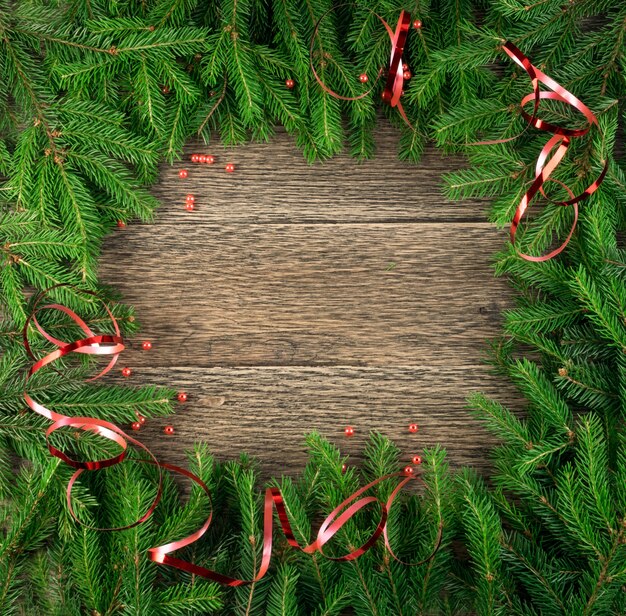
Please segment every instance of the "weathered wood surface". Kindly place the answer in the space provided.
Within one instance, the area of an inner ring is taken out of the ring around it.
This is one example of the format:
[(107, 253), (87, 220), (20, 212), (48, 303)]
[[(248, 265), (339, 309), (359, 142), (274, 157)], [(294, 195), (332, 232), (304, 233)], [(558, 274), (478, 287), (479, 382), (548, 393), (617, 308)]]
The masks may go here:
[[(484, 203), (447, 203), (439, 188), (441, 173), (463, 163), (430, 150), (418, 168), (396, 160), (397, 138), (389, 128), (379, 130), (378, 155), (374, 161), (359, 164), (345, 156), (309, 167), (288, 136), (279, 133), (270, 144), (254, 144), (227, 151), (218, 146), (188, 148), (217, 155), (214, 167), (185, 163), (164, 167), (155, 194), (163, 201), (154, 225), (131, 225), (107, 241), (101, 264), (102, 279), (121, 289), (125, 301), (136, 304), (145, 339), (153, 340), (153, 350), (145, 353), (137, 340), (123, 362), (135, 368), (134, 383), (169, 384), (187, 390), (190, 399), (172, 420), (178, 435), (166, 438), (159, 430), (163, 422), (150, 422), (143, 439), (165, 458), (180, 461), (183, 450), (202, 440), (222, 459), (233, 459), (242, 449), (260, 458), (265, 474), (295, 473), (305, 461), (301, 435), (316, 428), (357, 460), (368, 430), (378, 430), (394, 438), (408, 458), (437, 442), (448, 448), (452, 465), (468, 464), (485, 469), (487, 448), (494, 442), (464, 409), (468, 393), (481, 390), (505, 402), (517, 402), (512, 386), (493, 377), (481, 362), (488, 339), (499, 333), (499, 312), (511, 302), (506, 282), (493, 277), (490, 259), (507, 238), (485, 221)], [(183, 210), (187, 192), (196, 196), (196, 209), (192, 214)], [(342, 433), (344, 425), (354, 425), (356, 436), (347, 440)], [(417, 436), (407, 433), (407, 424), (416, 421), (421, 425)], [(238, 165), (234, 175), (223, 171), (227, 160)], [(187, 167), (190, 177), (181, 181), (177, 173)]]

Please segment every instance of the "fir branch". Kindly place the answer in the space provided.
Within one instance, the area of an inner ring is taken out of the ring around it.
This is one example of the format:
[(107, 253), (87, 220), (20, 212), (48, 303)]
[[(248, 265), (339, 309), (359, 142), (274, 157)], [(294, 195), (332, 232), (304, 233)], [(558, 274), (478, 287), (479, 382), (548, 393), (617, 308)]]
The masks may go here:
[(190, 613), (199, 613), (213, 611), (221, 609), (223, 605), (222, 593), (217, 584), (200, 581), (191, 585), (184, 583), (173, 585), (159, 593), (156, 604), (164, 615), (179, 616), (183, 616)]

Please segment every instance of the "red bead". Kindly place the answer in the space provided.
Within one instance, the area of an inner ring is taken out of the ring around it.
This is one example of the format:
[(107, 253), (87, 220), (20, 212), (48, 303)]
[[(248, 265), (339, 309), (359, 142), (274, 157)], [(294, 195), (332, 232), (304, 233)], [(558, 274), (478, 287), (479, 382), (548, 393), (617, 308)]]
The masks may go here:
[(419, 424), (413, 423), (408, 426), (408, 431), (411, 433), (417, 433), (419, 429), (418, 425)]
[(144, 425), (146, 422), (146, 418), (140, 414), (136, 412), (136, 416), (139, 423), (139, 424)]
[(417, 19), (413, 21), (413, 28), (416, 29), (421, 29), (422, 27), (422, 21), (418, 19)]
[(403, 63), (403, 71), (408, 71), (409, 69), (409, 67), (407, 63)]
[(125, 228), (126, 227), (126, 223), (123, 221), (122, 220), (118, 220), (117, 223), (117, 227), (121, 228)]
[(229, 163), (225, 165), (225, 170), (230, 173), (234, 172), (235, 168), (235, 166), (233, 163)]
[(295, 83), (293, 79), (290, 78), (285, 80), (285, 84), (288, 89), (293, 89), (295, 85)]
[(342, 464), (342, 473), (345, 473), (347, 469), (347, 465), (345, 464), (346, 463)]
[(422, 464), (422, 460), (421, 456), (418, 455), (414, 455), (412, 459), (413, 464), (418, 465)]
[(382, 98), (385, 102), (389, 102), (391, 99), (391, 92), (388, 90), (384, 90), (382, 94)]
[(136, 431), (140, 430), (141, 426), (140, 422), (138, 421), (134, 422), (131, 425), (132, 430)]
[(163, 94), (168, 94), (170, 93), (170, 89), (167, 85), (163, 85), (165, 86), (162, 86), (161, 90)]
[(132, 371), (131, 368), (127, 367), (124, 367), (121, 371), (122, 375), (125, 377), (129, 377), (132, 375)]
[(352, 437), (354, 434), (354, 428), (351, 426), (346, 426), (344, 430), (344, 433), (346, 437)]
[(190, 203), (194, 203), (195, 201), (195, 196), (192, 194), (187, 194), (186, 198), (186, 202)]
[(206, 161), (204, 161), (208, 164), (213, 164), (215, 161), (215, 157), (211, 155), (207, 155), (206, 157)]
[(189, 211), (193, 211), (194, 209), (194, 203), (192, 202), (186, 202), (185, 207), (186, 210)]
[(146, 351), (151, 350), (152, 347), (152, 343), (151, 342), (146, 340), (142, 342), (142, 349)]
[(405, 70), (403, 74), (404, 81), (405, 80), (410, 80), (412, 76), (411, 72), (409, 70)]
[(369, 79), (366, 73), (362, 73), (359, 77), (359, 81), (362, 83), (367, 83)]
[(199, 155), (197, 154), (192, 154), (190, 160), (194, 163), (198, 163), (199, 161)]
[(177, 396), (178, 401), (181, 402), (186, 402), (188, 398), (187, 393), (183, 392), (179, 392)]
[(198, 158), (198, 162), (202, 164), (206, 163), (207, 161), (207, 159), (206, 155), (199, 155)]
[(166, 426), (165, 425), (164, 432), (167, 435), (173, 435), (175, 431), (174, 427), (170, 425)]
[(183, 169), (178, 172), (179, 178), (184, 179), (188, 177), (188, 173), (187, 170)]
[(413, 467), (409, 466), (406, 466), (403, 471), (405, 475), (409, 475), (407, 476), (413, 475), (414, 471)]

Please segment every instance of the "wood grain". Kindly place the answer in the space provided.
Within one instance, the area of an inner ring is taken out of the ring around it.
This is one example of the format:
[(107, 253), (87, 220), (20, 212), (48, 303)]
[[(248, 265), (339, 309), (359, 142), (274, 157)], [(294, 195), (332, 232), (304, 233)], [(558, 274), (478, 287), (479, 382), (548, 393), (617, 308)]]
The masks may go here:
[[(290, 136), (280, 131), (269, 143), (253, 143), (234, 149), (227, 149), (219, 144), (188, 144), (181, 164), (162, 167), (160, 181), (153, 191), (163, 202), (181, 207), (163, 208), (159, 220), (164, 224), (187, 218), (180, 200), (187, 188), (195, 194), (199, 209), (216, 222), (282, 223), (357, 222), (431, 221), (484, 222), (485, 201), (449, 202), (441, 194), (441, 174), (464, 165), (461, 157), (444, 157), (441, 152), (433, 148), (427, 149), (419, 166), (397, 159), (399, 134), (383, 122), (376, 136), (377, 150), (375, 159), (359, 162), (346, 156), (339, 156), (321, 163), (308, 164)], [(215, 165), (191, 164), (188, 159), (192, 152), (215, 154)], [(224, 171), (225, 162), (235, 162), (237, 171), (232, 175)], [(185, 167), (190, 174), (185, 182), (178, 179), (178, 171)]]
[[(220, 163), (231, 159), (238, 167), (234, 174), (225, 173), (222, 167), (181, 163), (164, 169), (155, 192), (163, 202), (154, 225), (131, 225), (108, 240), (101, 262), (101, 278), (121, 290), (125, 301), (135, 304), (144, 329), (141, 337), (153, 340), (153, 350), (145, 354), (136, 340), (124, 361), (135, 369), (135, 383), (170, 384), (188, 390), (191, 399), (174, 420), (178, 436), (165, 440), (156, 421), (145, 434), (155, 449), (177, 460), (196, 439), (206, 441), (221, 458), (235, 458), (241, 449), (259, 457), (264, 473), (294, 473), (303, 463), (302, 435), (313, 428), (336, 440), (356, 459), (366, 433), (374, 428), (396, 439), (408, 456), (438, 442), (449, 450), (452, 463), (486, 468), (485, 452), (494, 441), (468, 416), (464, 401), (471, 391), (482, 390), (517, 406), (513, 388), (489, 375), (481, 361), (487, 339), (498, 334), (501, 310), (511, 302), (505, 281), (493, 278), (490, 256), (506, 242), (505, 234), (484, 221), (485, 204), (446, 203), (437, 186), (442, 170), (457, 168), (461, 161), (429, 152), (419, 166), (413, 168), (396, 161), (396, 135), (386, 130), (378, 134), (380, 156), (374, 161), (360, 164), (343, 156), (320, 165), (307, 166), (289, 137), (281, 133), (269, 144), (253, 144), (225, 153), (213, 146)], [(190, 214), (183, 207), (187, 192), (196, 196), (196, 210)], [(353, 424), (358, 434), (353, 440), (340, 437), (345, 424)], [(421, 424), (419, 436), (410, 436), (405, 427), (414, 420)], [(178, 179), (178, 169), (188, 168), (188, 180)]]
[[(204, 441), (221, 460), (235, 459), (242, 450), (258, 456), (265, 475), (292, 474), (303, 467), (306, 460), (303, 435), (316, 429), (340, 447), (351, 463), (358, 463), (368, 432), (375, 429), (392, 438), (403, 451), (403, 461), (407, 463), (425, 448), (440, 444), (446, 447), (452, 466), (468, 464), (484, 471), (488, 466), (487, 451), (493, 443), (464, 407), (467, 395), (475, 391), (482, 391), (503, 401), (516, 404), (516, 398), (502, 391), (502, 384), (482, 366), (451, 366), (382, 367), (264, 367), (216, 368), (181, 367), (140, 369), (143, 382), (172, 385), (190, 392), (189, 402), (177, 405), (177, 414), (171, 418), (150, 421), (141, 438), (160, 457), (167, 461), (184, 462), (183, 451), (193, 447), (194, 442)], [(175, 426), (176, 436), (168, 439), (160, 431), (168, 422)], [(347, 424), (355, 427), (355, 437), (344, 438), (343, 429)], [(416, 421), (420, 428), (417, 434), (408, 433), (407, 426)]]
[(126, 300), (140, 307), (139, 315), (145, 326), (145, 336), (155, 339), (154, 352), (137, 356), (135, 364), (159, 366), (171, 365), (173, 359), (186, 366), (297, 365), (419, 365), (426, 357), (430, 363), (469, 362), (475, 365), (481, 343), (496, 332), (498, 312), (506, 295), (505, 282), (491, 278), (488, 253), (477, 248), (500, 243), (501, 236), (487, 224), (436, 224), (408, 223), (309, 225), (204, 225), (199, 213), (175, 226), (161, 227), (149, 236), (131, 233), (115, 245), (115, 257), (104, 260), (102, 275), (122, 289)]

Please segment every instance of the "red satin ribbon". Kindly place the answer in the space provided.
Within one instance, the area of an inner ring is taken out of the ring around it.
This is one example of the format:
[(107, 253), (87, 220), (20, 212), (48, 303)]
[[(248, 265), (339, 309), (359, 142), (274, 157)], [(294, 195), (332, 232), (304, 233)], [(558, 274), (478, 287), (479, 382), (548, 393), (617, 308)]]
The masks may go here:
[[(96, 335), (78, 315), (66, 307), (56, 303), (40, 305), (41, 300), (50, 290), (66, 285), (56, 285), (40, 294), (34, 304), (33, 309), (24, 326), (23, 333), (24, 345), (29, 356), (35, 361), (28, 373), (24, 398), (28, 406), (37, 413), (45, 417), (53, 423), (46, 431), (47, 446), (51, 454), (77, 469), (68, 482), (66, 496), (68, 508), (73, 518), (83, 525), (73, 510), (71, 494), (74, 483), (85, 470), (96, 470), (116, 465), (125, 459), (129, 442), (145, 451), (150, 457), (152, 462), (159, 467), (159, 478), (156, 496), (147, 510), (141, 517), (130, 524), (120, 527), (109, 528), (89, 527), (98, 530), (124, 530), (134, 527), (148, 519), (160, 501), (162, 481), (159, 463), (147, 447), (110, 422), (89, 417), (69, 417), (53, 411), (31, 397), (27, 390), (28, 381), (36, 372), (71, 353), (76, 353), (112, 356), (110, 361), (104, 369), (90, 380), (98, 378), (110, 371), (116, 363), (119, 355), (125, 347), (117, 322), (108, 306), (104, 305), (114, 327), (115, 335)], [(93, 433), (116, 443), (121, 449), (120, 453), (109, 458), (83, 462), (72, 459), (69, 455), (53, 446), (50, 441), (51, 434), (64, 427), (71, 427)], [(68, 315), (88, 337), (69, 343), (56, 339), (44, 330), (37, 319), (37, 312), (48, 309), (60, 311)], [(37, 360), (33, 353), (28, 340), (28, 329), (31, 322), (44, 337), (59, 348)], [(87, 291), (82, 292), (97, 297), (94, 293)]]
[[(573, 206), (574, 214), (573, 223), (565, 240), (556, 248), (545, 255), (533, 256), (517, 251), (520, 257), (533, 262), (541, 262), (549, 260), (562, 252), (571, 240), (578, 218), (578, 203), (587, 198), (599, 188), (608, 170), (608, 161), (604, 161), (604, 166), (597, 179), (578, 195), (574, 195), (570, 188), (562, 182), (550, 177), (565, 155), (573, 138), (587, 134), (593, 125), (599, 127), (597, 119), (593, 112), (575, 96), (531, 63), (528, 59), (515, 45), (507, 41), (503, 46), (503, 50), (526, 72), (531, 80), (533, 91), (521, 100), (521, 114), (528, 122), (522, 133), (505, 139), (483, 141), (469, 145), (488, 145), (505, 143), (517, 138), (530, 126), (554, 134), (543, 147), (537, 159), (534, 180), (517, 207), (510, 228), (510, 239), (514, 246), (518, 226), (533, 198), (539, 193), (551, 202), (563, 206)], [(587, 120), (587, 124), (581, 128), (569, 129), (543, 120), (537, 116), (540, 101), (546, 99), (558, 101), (571, 106), (581, 113)], [(562, 186), (571, 198), (565, 201), (553, 200), (544, 192), (544, 184), (548, 181), (553, 181)], [(525, 106), (533, 100), (532, 115), (525, 111)], [(544, 84), (550, 91), (540, 91), (540, 83)]]
[[(390, 62), (385, 85), (382, 94), (382, 99), (392, 107), (397, 107), (398, 111), (405, 122), (413, 131), (414, 129), (406, 114), (400, 101), (403, 90), (404, 80), (404, 74), (402, 56), (406, 42), (411, 21), (410, 14), (402, 9), (394, 32), (389, 25), (382, 17), (371, 9), (367, 9), (381, 22), (387, 31), (391, 42), (391, 49)], [(349, 4), (345, 3), (330, 8), (320, 17), (315, 26), (310, 45), (310, 64), (314, 77), (323, 90), (335, 98), (346, 101), (355, 101), (363, 98), (371, 92), (383, 73), (383, 69), (380, 69), (372, 87), (360, 95), (350, 97), (339, 94), (326, 85), (317, 72), (313, 60), (314, 45), (323, 19), (331, 12)]]
[[(281, 529), (287, 541), (292, 548), (307, 554), (319, 553), (327, 559), (335, 561), (348, 561), (355, 560), (369, 550), (377, 541), (382, 534), (386, 548), (394, 559), (407, 566), (418, 566), (428, 562), (436, 555), (441, 543), (443, 526), (440, 522), (434, 548), (427, 558), (419, 562), (409, 563), (402, 561), (396, 557), (390, 546), (387, 530), (387, 522), (389, 511), (398, 493), (408, 482), (420, 478), (413, 476), (406, 476), (402, 473), (394, 473), (376, 479), (354, 493), (335, 508), (322, 524), (314, 541), (306, 546), (301, 546), (296, 539), (289, 521), (281, 492), (275, 487), (266, 489), (264, 501), (263, 548), (260, 566), (253, 579), (247, 580), (231, 577), (184, 560), (173, 557), (169, 554), (199, 539), (209, 529), (211, 518), (207, 520), (202, 527), (184, 539), (154, 548), (148, 549), (148, 557), (156, 563), (168, 565), (211, 580), (227, 586), (235, 587), (253, 583), (262, 579), (269, 569), (271, 559), (273, 540), (273, 510), (276, 509)], [(381, 506), (381, 515), (378, 525), (369, 538), (359, 547), (342, 556), (333, 557), (324, 553), (323, 548), (346, 523), (359, 511), (374, 502)], [(372, 496), (362, 496), (365, 492), (381, 482), (392, 477), (403, 477), (385, 504)], [(209, 489), (203, 486), (207, 494)]]
[[(267, 573), (271, 560), (273, 536), (273, 510), (276, 509), (281, 528), (290, 546), (307, 554), (318, 552), (327, 558), (337, 561), (349, 561), (358, 558), (372, 547), (382, 534), (386, 547), (393, 558), (406, 565), (421, 565), (432, 559), (440, 547), (443, 527), (440, 522), (434, 548), (429, 557), (417, 563), (405, 563), (397, 558), (391, 549), (387, 532), (387, 520), (390, 509), (399, 492), (408, 482), (420, 478), (399, 473), (393, 473), (374, 480), (351, 495), (332, 511), (322, 524), (314, 542), (303, 547), (297, 542), (289, 521), (281, 492), (277, 487), (268, 488), (265, 493), (262, 560), (252, 581), (231, 577), (169, 555), (199, 540), (209, 528), (212, 520), (212, 505), (206, 520), (200, 528), (182, 539), (148, 549), (148, 558), (158, 564), (167, 565), (228, 586), (238, 586), (258, 581)], [(110, 528), (88, 527), (97, 530), (125, 530), (141, 524), (151, 516), (160, 500), (162, 492), (162, 469), (178, 473), (193, 481), (204, 491), (211, 503), (210, 489), (197, 475), (183, 468), (158, 461), (146, 446), (110, 422), (88, 417), (70, 417), (54, 412), (35, 400), (25, 390), (24, 397), (30, 409), (53, 422), (45, 433), (50, 453), (77, 469), (68, 482), (66, 493), (67, 504), (71, 515), (79, 523), (85, 525), (73, 511), (71, 495), (73, 486), (81, 473), (113, 466), (124, 461), (129, 443), (144, 450), (150, 458), (137, 460), (155, 465), (159, 470), (157, 493), (147, 510), (136, 520), (128, 525)], [(114, 365), (125, 346), (117, 323), (111, 311), (104, 305), (114, 327), (115, 335), (96, 335), (75, 312), (59, 304), (38, 305), (50, 290), (65, 285), (57, 285), (45, 291), (38, 297), (24, 327), (23, 334), (25, 348), (35, 362), (28, 372), (27, 379), (46, 366), (71, 353), (81, 353), (113, 356), (107, 366), (89, 381), (106, 374)], [(64, 427), (71, 427), (94, 433), (116, 443), (121, 449), (120, 453), (109, 458), (84, 462), (75, 460), (51, 444), (49, 438), (53, 432)], [(338, 558), (324, 554), (323, 548), (352, 517), (365, 507), (377, 503), (381, 509), (381, 517), (375, 530), (361, 546)], [(55, 338), (45, 331), (37, 319), (37, 313), (43, 309), (57, 310), (67, 314), (88, 337), (68, 343)], [(44, 337), (59, 348), (39, 359), (34, 356), (28, 340), (28, 329), (31, 322)], [(372, 496), (363, 496), (366, 492), (381, 482), (394, 477), (402, 477), (385, 504)], [(85, 290), (85, 294), (96, 295)]]

